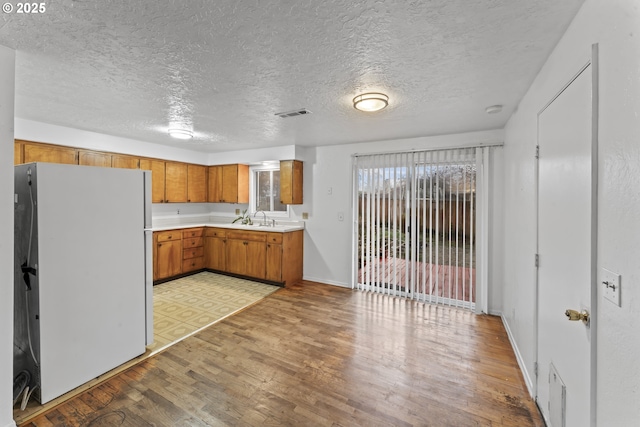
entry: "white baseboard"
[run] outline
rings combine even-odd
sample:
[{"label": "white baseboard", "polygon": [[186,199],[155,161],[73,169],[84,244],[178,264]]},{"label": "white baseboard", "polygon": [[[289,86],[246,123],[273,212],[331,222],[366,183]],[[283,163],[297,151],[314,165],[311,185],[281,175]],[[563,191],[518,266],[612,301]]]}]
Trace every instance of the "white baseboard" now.
[{"label": "white baseboard", "polygon": [[303,280],[321,283],[335,286],[347,288],[351,288],[351,285],[346,283],[333,281],[320,278],[311,277],[307,276],[303,276]]},{"label": "white baseboard", "polygon": [[510,328],[508,323],[505,317],[501,315],[501,318],[506,331],[510,342],[513,349],[519,366],[524,378],[529,394],[533,400],[534,398],[535,400],[533,383],[525,364],[523,359]]}]

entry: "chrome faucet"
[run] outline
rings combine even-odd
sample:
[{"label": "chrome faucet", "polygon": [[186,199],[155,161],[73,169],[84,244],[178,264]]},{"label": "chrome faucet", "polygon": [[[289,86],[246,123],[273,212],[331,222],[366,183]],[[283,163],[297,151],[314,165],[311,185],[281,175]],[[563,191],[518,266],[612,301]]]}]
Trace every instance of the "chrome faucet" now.
[{"label": "chrome faucet", "polygon": [[254,219],[258,212],[261,212],[263,215],[263,220],[261,224],[263,226],[267,226],[267,218],[266,213],[262,210],[257,210],[254,214]]}]

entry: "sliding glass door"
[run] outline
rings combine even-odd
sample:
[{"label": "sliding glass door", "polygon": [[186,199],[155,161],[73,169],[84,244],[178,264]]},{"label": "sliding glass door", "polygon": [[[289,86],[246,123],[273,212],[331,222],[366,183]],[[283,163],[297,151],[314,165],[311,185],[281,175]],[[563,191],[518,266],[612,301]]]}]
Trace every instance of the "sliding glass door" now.
[{"label": "sliding glass door", "polygon": [[476,274],[478,222],[477,174],[483,158],[481,148],[410,152],[353,156],[354,182],[354,269],[353,288],[394,295],[429,302],[474,309],[478,292]]}]

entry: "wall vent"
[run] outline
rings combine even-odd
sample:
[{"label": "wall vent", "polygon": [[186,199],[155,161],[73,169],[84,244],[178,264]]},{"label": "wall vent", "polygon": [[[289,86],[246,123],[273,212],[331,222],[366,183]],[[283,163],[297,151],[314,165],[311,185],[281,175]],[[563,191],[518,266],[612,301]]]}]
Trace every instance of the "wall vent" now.
[{"label": "wall vent", "polygon": [[305,108],[300,109],[286,112],[284,112],[276,113],[275,115],[280,117],[282,118],[286,118],[293,117],[301,115],[311,114],[311,112]]}]

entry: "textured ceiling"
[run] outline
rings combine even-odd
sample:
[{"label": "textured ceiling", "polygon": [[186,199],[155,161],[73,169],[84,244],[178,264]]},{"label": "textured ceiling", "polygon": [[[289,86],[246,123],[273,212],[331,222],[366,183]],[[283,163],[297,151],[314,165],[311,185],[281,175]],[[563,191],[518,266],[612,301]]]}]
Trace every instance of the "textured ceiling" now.
[{"label": "textured ceiling", "polygon": [[[104,0],[48,0],[43,14],[0,13],[0,44],[17,49],[16,112],[17,117],[208,152],[290,145],[314,146],[453,133],[502,128],[584,0],[294,0],[146,0],[126,1]],[[371,90],[382,91],[390,97],[389,107],[381,112],[365,114],[354,109],[350,100],[357,94]],[[177,141],[166,134],[169,126],[192,128],[196,136],[190,141]],[[306,107],[313,114],[284,119],[273,114]],[[488,116],[483,109],[494,104],[504,104],[504,112]]]}]

